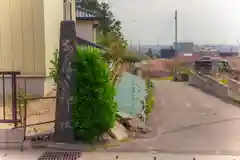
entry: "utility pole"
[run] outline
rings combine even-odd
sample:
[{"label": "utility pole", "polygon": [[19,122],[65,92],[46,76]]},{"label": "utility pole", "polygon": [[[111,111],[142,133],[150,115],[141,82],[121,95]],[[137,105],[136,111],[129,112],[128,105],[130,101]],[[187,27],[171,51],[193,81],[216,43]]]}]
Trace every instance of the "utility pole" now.
[{"label": "utility pole", "polygon": [[141,48],[140,40],[138,42],[138,52],[140,55],[140,49],[141,51],[140,46]]},{"label": "utility pole", "polygon": [[133,48],[132,41],[133,40],[130,40],[130,44],[131,50]]},{"label": "utility pole", "polygon": [[177,31],[178,23],[178,12],[179,11],[175,10],[175,56],[178,56],[178,29]]}]

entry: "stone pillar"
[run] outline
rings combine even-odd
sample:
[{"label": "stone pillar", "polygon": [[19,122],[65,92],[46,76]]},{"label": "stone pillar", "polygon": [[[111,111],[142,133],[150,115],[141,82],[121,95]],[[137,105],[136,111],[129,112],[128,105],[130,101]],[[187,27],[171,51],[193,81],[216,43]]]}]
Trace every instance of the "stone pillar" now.
[{"label": "stone pillar", "polygon": [[72,125],[72,107],[71,102],[72,98],[71,95],[74,84],[74,77],[71,66],[71,63],[73,59],[76,55],[76,48],[75,43],[76,37],[75,22],[73,21],[62,21],[61,23],[60,34],[60,53],[59,57],[60,63],[60,71],[58,76],[57,89],[56,111],[55,132],[55,141],[60,142],[65,142],[70,143],[74,142],[74,133],[71,123]]}]

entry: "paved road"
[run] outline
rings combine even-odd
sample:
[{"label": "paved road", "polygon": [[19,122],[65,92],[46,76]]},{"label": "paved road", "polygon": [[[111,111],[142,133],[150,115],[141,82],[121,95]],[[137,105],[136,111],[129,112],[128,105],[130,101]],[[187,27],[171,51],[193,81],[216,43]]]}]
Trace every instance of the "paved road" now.
[{"label": "paved road", "polygon": [[145,139],[139,139],[130,143],[126,143],[118,147],[108,150],[111,151],[136,151],[153,150],[166,152],[183,153],[200,153],[235,154],[240,154],[240,108],[220,100],[186,84],[180,82],[160,81],[156,81],[155,84],[156,87],[155,92],[156,97],[154,110],[149,123],[153,130],[153,132]]}]

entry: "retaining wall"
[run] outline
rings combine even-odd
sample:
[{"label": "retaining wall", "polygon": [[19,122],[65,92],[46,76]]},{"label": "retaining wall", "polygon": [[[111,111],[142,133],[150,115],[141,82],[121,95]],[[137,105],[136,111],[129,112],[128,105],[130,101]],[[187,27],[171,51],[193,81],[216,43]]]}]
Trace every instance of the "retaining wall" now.
[{"label": "retaining wall", "polygon": [[197,87],[205,91],[213,94],[221,98],[227,98],[228,96],[229,89],[227,85],[222,84],[215,79],[209,76],[200,75],[193,72],[189,75],[189,80],[188,82],[189,84]]},{"label": "retaining wall", "polygon": [[228,82],[228,89],[229,87],[228,96],[232,99],[238,101],[240,101],[240,82],[236,80],[232,79],[229,79]]}]

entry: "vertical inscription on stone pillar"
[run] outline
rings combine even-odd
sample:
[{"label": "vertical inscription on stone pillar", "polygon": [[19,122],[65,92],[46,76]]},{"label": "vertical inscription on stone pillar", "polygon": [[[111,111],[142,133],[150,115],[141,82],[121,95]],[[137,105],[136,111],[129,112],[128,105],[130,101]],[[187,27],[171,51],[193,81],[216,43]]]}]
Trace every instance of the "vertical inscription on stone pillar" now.
[{"label": "vertical inscription on stone pillar", "polygon": [[61,23],[60,36],[60,53],[59,57],[60,63],[60,71],[58,76],[57,89],[56,115],[55,130],[55,140],[58,142],[65,142],[69,143],[74,142],[74,134],[73,129],[71,124],[72,120],[72,109],[71,102],[72,98],[71,95],[72,89],[74,82],[73,75],[74,73],[71,67],[71,63],[73,59],[76,54],[76,47],[74,43],[75,39],[76,39],[75,22],[73,21],[64,21]]}]

